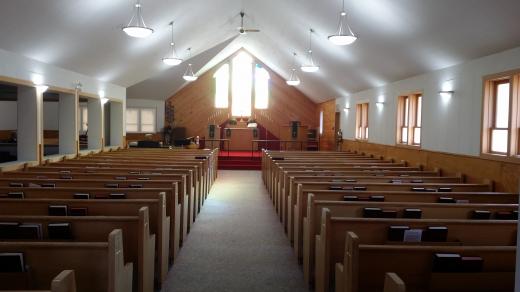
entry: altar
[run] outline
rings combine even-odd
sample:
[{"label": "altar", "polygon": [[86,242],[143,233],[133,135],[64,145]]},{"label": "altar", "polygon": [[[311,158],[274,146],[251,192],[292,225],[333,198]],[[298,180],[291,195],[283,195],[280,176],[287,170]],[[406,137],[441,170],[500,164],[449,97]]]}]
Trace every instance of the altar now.
[{"label": "altar", "polygon": [[223,149],[229,151],[251,151],[252,142],[255,138],[254,131],[257,128],[237,127],[231,127],[227,128],[224,128],[224,135],[225,139],[229,139],[229,143],[224,147],[230,149]]}]

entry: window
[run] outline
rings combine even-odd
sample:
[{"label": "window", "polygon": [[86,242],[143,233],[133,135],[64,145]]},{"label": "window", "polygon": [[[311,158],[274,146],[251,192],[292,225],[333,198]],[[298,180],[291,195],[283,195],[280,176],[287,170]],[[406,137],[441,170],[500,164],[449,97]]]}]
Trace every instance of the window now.
[{"label": "window", "polygon": [[256,64],[254,58],[246,52],[242,51],[233,58],[229,64],[225,64],[220,67],[214,75],[215,81],[215,108],[229,108],[229,96],[230,92],[229,88],[231,88],[231,112],[232,116],[245,117],[251,117],[253,101],[252,102],[254,92],[254,107],[257,109],[267,109],[269,101],[269,83],[270,77],[268,71],[259,64]]},{"label": "window", "polygon": [[230,69],[228,64],[224,64],[214,75],[216,81],[215,96],[215,108],[228,108],[229,88],[229,84],[230,72],[229,74]]},{"label": "window", "polygon": [[252,67],[253,58],[244,52],[240,52],[232,61],[232,116],[242,116],[246,117],[251,115],[251,104],[252,92],[251,90],[253,82]]},{"label": "window", "polygon": [[323,118],[324,112],[322,111],[320,111],[319,120],[319,134],[322,135],[323,133]]},{"label": "window", "polygon": [[361,104],[357,104],[356,109],[356,138],[360,140],[368,140],[368,114],[369,104],[367,103],[363,103]]},{"label": "window", "polygon": [[86,133],[88,130],[88,107],[86,106],[80,106],[79,115],[78,117],[79,121],[79,131],[82,133]]},{"label": "window", "polygon": [[397,127],[397,143],[400,144],[414,146],[420,146],[421,142],[422,113],[422,100],[423,98],[421,94],[413,94],[406,96],[400,96],[398,102]]},{"label": "window", "polygon": [[255,68],[255,109],[268,109],[269,89],[269,78],[270,80],[269,74],[266,69],[261,66],[257,64]]},{"label": "window", "polygon": [[127,108],[126,113],[126,132],[139,132],[152,133],[156,132],[156,110],[154,109],[144,108],[140,109],[136,108]]},{"label": "window", "polygon": [[482,152],[488,154],[507,157],[520,155],[520,151],[519,147],[520,143],[519,139],[520,117],[519,98],[518,94],[520,87],[520,74],[507,74],[494,78],[490,78],[485,81],[484,91],[482,146]]}]

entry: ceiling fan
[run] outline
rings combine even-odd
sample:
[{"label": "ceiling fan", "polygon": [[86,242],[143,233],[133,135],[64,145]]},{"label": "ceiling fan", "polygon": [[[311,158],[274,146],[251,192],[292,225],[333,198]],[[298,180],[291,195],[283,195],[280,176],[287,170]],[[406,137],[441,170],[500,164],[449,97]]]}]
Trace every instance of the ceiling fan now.
[{"label": "ceiling fan", "polygon": [[260,30],[258,29],[248,29],[244,28],[244,20],[245,14],[242,10],[242,12],[240,12],[241,20],[241,25],[238,29],[239,33],[242,35],[244,35],[250,32],[260,32]]}]

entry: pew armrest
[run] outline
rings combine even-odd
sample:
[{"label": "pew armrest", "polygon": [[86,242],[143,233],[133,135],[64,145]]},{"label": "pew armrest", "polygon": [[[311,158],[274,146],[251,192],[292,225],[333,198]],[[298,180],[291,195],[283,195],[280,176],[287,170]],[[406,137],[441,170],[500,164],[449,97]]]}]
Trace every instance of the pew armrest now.
[{"label": "pew armrest", "polygon": [[345,287],[344,286],[344,268],[342,263],[336,263],[335,268],[335,292],[344,292]]},{"label": "pew armrest", "polygon": [[405,292],[406,288],[405,284],[402,280],[397,274],[393,273],[386,273],[385,278],[384,288],[384,292]]},{"label": "pew armrest", "polygon": [[64,270],[54,278],[51,284],[51,292],[76,292],[76,286],[75,275],[73,270]]}]

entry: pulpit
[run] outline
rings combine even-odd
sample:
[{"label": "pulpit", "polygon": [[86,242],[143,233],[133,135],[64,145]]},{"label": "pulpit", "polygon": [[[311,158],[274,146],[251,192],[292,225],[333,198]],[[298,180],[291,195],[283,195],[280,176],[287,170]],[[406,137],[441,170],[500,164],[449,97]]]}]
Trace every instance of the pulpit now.
[{"label": "pulpit", "polygon": [[230,151],[251,151],[252,143],[254,136],[254,128],[240,127],[237,125],[235,126],[231,126],[224,129],[224,135],[225,139],[229,139],[228,148],[230,149],[224,149]]}]

